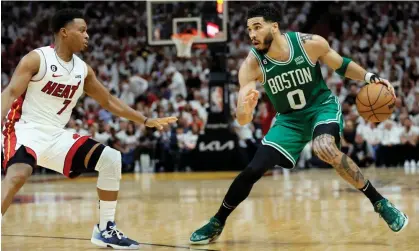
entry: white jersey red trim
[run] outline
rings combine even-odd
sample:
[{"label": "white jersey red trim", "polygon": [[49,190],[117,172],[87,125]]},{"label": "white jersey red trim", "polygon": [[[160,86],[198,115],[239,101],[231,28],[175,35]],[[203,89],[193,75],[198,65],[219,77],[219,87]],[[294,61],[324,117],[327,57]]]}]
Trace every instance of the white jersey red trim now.
[{"label": "white jersey red trim", "polygon": [[40,67],[38,72],[31,80],[28,86],[24,100],[22,104],[20,120],[16,123],[30,123],[44,124],[64,128],[71,116],[72,111],[81,95],[83,94],[84,82],[87,75],[87,66],[85,62],[76,55],[73,55],[72,61],[69,62],[74,65],[69,69],[64,68],[53,47],[47,46],[33,50],[40,55]]}]

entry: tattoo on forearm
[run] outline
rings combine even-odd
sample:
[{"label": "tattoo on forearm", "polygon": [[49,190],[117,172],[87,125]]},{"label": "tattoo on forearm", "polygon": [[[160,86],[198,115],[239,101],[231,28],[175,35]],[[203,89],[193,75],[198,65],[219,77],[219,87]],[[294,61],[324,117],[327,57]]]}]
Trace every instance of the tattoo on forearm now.
[{"label": "tattoo on forearm", "polygon": [[300,34],[300,37],[303,43],[304,43],[308,40],[312,40],[313,36],[313,34]]}]

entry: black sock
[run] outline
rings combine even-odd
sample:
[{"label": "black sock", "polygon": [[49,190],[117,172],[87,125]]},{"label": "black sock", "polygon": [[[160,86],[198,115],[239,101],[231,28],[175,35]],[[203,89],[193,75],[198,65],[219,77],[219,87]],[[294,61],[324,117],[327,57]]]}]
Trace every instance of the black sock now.
[{"label": "black sock", "polygon": [[247,167],[234,179],[217,213],[214,217],[220,221],[224,225],[227,218],[238,205],[248,197],[253,186],[263,175],[268,169],[273,167],[276,164],[281,164],[281,166],[291,166],[294,165],[290,162],[281,154],[275,149],[270,146],[261,146],[254,155],[254,157]]},{"label": "black sock", "polygon": [[378,201],[385,198],[380,194],[376,190],[370,182],[369,180],[368,180],[363,188],[360,189],[358,189],[366,195],[373,205]]},{"label": "black sock", "polygon": [[220,221],[222,225],[224,225],[227,218],[235,208],[235,207],[228,205],[224,200],[218,211],[214,217]]},{"label": "black sock", "polygon": [[224,225],[227,218],[231,213],[242,201],[246,199],[250,192],[252,188],[254,183],[262,176],[263,172],[259,174],[255,173],[253,168],[247,167],[235,178],[228,191],[217,213],[214,217],[220,221]]}]

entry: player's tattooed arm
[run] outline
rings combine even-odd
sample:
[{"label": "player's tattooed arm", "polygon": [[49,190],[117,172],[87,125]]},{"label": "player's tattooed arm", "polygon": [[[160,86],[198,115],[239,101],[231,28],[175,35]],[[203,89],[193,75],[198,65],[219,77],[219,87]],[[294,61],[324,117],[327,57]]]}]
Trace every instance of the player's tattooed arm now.
[{"label": "player's tattooed arm", "polygon": [[[307,52],[308,55],[313,62],[318,61],[326,65],[334,70],[338,69],[342,66],[343,60],[342,56],[337,53],[334,49],[330,47],[329,43],[326,39],[321,36],[312,34],[300,34],[300,38],[303,43],[303,46]],[[347,77],[356,80],[363,80],[366,72],[360,66],[353,62],[350,62],[348,66],[347,73],[344,75]],[[353,69],[354,73],[349,69]]]},{"label": "player's tattooed arm", "polygon": [[310,34],[300,33],[300,38],[303,43],[306,43],[306,41],[311,40],[313,40],[313,34]]},{"label": "player's tattooed arm", "polygon": [[324,134],[315,138],[313,142],[313,150],[320,159],[333,166],[334,168],[341,177],[358,189],[364,187],[365,183],[365,179],[358,166],[346,155],[341,152],[336,146],[334,137],[332,135]]},{"label": "player's tattooed arm", "polygon": [[[331,48],[327,40],[320,36],[314,35],[312,38],[313,42],[310,42],[310,48],[308,52],[310,58],[314,57],[318,58],[321,62],[325,64],[334,70],[340,70],[344,69],[344,76],[350,79],[370,83],[379,83],[384,84],[393,95],[395,98],[395,93],[394,88],[390,82],[385,79],[379,78],[376,74],[368,72],[365,69],[355,62],[351,60],[349,63],[346,63],[341,55]],[[346,62],[349,60],[347,57]],[[305,41],[309,41],[307,38]]]}]

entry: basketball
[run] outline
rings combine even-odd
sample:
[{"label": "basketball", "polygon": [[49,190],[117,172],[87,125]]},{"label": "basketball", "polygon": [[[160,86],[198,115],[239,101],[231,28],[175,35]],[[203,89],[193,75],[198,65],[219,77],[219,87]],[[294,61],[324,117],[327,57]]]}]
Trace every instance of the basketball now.
[{"label": "basketball", "polygon": [[359,115],[363,117],[366,121],[375,122],[382,122],[390,117],[394,109],[395,103],[395,99],[391,93],[384,84],[368,84],[361,88],[356,98],[356,105]]}]

